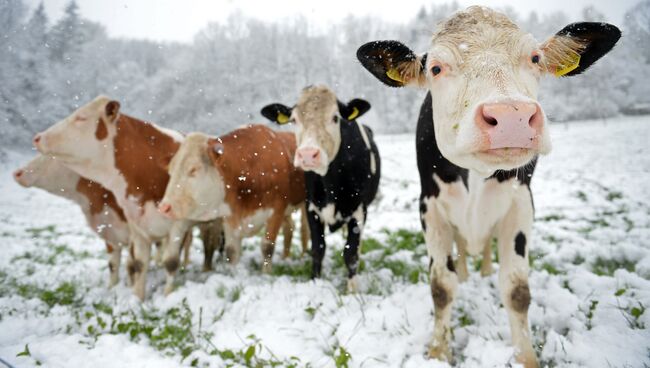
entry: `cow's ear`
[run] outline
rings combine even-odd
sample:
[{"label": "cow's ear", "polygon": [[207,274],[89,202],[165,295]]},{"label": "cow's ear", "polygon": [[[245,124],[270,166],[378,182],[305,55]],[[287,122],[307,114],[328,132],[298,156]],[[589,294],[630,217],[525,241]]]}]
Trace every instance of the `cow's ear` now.
[{"label": "cow's ear", "polygon": [[347,103],[347,105],[339,102],[339,111],[342,117],[350,121],[354,120],[366,113],[371,107],[370,103],[365,100],[361,99],[353,99]]},{"label": "cow's ear", "polygon": [[402,87],[407,85],[422,86],[426,85],[426,73],[424,73],[424,65],[426,58],[426,54],[422,56],[418,56],[405,45],[397,41],[374,41],[362,45],[357,51],[357,57],[363,66],[378,79],[387,85],[393,87]]},{"label": "cow's ear", "polygon": [[120,104],[118,101],[112,100],[107,103],[105,107],[105,111],[106,117],[107,117],[109,122],[113,122],[115,120],[119,113],[120,108]]},{"label": "cow's ear", "polygon": [[610,51],[621,37],[621,31],[614,25],[596,22],[579,22],[568,25],[542,44],[541,48],[544,54],[544,61],[547,71],[559,77],[576,75],[581,73]]},{"label": "cow's ear", "polygon": [[290,122],[290,118],[292,109],[285,105],[276,103],[265,106],[261,111],[261,114],[268,119],[280,125]]}]

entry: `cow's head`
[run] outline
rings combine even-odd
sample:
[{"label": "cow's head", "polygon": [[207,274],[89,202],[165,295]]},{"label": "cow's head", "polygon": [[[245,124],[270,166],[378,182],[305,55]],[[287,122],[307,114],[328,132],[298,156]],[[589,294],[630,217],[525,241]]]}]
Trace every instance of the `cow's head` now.
[{"label": "cow's head", "polygon": [[37,134],[33,140],[35,147],[43,154],[55,157],[66,164],[82,164],[90,162],[112,162],[112,140],[116,131],[115,124],[119,116],[120,103],[103,96],[99,96],[89,103],[79,108],[69,116],[55,124],[43,132]]},{"label": "cow's head", "polygon": [[14,179],[17,183],[26,188],[35,187],[54,192],[65,197],[66,192],[74,189],[79,178],[79,175],[58,162],[55,158],[43,155],[38,155],[25,165],[17,170],[13,173]]},{"label": "cow's head", "polygon": [[570,76],[580,74],[610,50],[620,37],[620,31],[614,26],[603,23],[572,23],[541,44],[520,29],[504,15],[486,8],[474,6],[455,14],[440,24],[425,55],[417,55],[399,41],[374,41],[361,46],[356,54],[363,66],[382,82],[392,87],[417,86],[429,88],[432,98],[432,105],[437,145],[444,156],[456,165],[475,170],[488,175],[499,169],[512,169],[524,165],[538,154],[548,153],[551,147],[545,115],[537,100],[539,81],[543,75]]},{"label": "cow's head", "polygon": [[163,198],[158,207],[159,211],[164,215],[173,219],[179,219],[184,218],[199,221],[206,221],[229,214],[225,201],[225,184],[220,172],[216,168],[224,152],[224,148],[218,138],[211,138],[201,133],[192,133],[187,136],[170,162],[168,170],[170,175],[170,179]]},{"label": "cow's head", "polygon": [[293,108],[277,103],[265,106],[261,111],[262,115],[270,120],[280,124],[295,122],[297,127],[295,131],[297,148],[294,159],[294,165],[308,171],[312,171],[322,175],[326,175],[330,162],[336,157],[341,143],[341,132],[339,124],[348,124],[362,115],[370,109],[370,105],[367,101],[360,99],[354,99],[346,104],[339,101],[333,91],[325,86],[309,86],[302,91],[297,104]]}]

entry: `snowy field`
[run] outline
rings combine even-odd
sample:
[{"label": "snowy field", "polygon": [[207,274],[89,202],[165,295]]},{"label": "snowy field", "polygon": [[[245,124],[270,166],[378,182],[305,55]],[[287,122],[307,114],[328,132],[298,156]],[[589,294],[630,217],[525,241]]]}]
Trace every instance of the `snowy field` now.
[{"label": "snowy field", "polygon": [[[164,270],[157,266],[149,273],[148,300],[141,305],[124,283],[126,273],[122,268],[120,285],[107,290],[108,269],[104,246],[85,225],[78,207],[38,190],[25,190],[14,183],[10,173],[32,155],[7,152],[0,167],[0,234],[3,252],[0,258],[0,357],[18,367],[209,367],[242,366],[265,367],[449,367],[447,363],[427,360],[423,357],[433,329],[432,303],[426,275],[427,259],[419,228],[417,199],[419,194],[413,135],[377,137],[384,168],[380,196],[371,209],[362,252],[361,294],[346,295],[341,234],[330,235],[322,280],[309,281],[309,259],[298,257],[298,234],[294,240],[294,258],[283,261],[277,246],[273,275],[260,275],[259,238],[247,241],[241,263],[233,269],[217,261],[215,272],[201,273],[202,249],[199,239],[194,242],[190,265],[181,273],[175,293],[163,297]],[[531,255],[531,304],[529,316],[539,360],[547,367],[650,367],[650,254],[650,117],[555,125],[552,129],[554,151],[540,162],[532,184],[536,209]],[[482,279],[476,270],[480,260],[470,259],[471,278],[460,286],[453,313],[453,349],[457,367],[515,367],[506,313],[498,297],[496,274]]]}]

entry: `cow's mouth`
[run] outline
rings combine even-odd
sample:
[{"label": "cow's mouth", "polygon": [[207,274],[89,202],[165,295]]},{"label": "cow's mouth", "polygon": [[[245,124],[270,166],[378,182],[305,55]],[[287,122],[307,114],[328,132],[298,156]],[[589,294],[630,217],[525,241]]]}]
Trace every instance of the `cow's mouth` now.
[{"label": "cow's mouth", "polygon": [[506,147],[506,148],[490,149],[475,152],[475,157],[476,157],[484,162],[495,165],[503,165],[515,167],[520,165],[530,160],[537,150],[528,148],[510,147]]}]

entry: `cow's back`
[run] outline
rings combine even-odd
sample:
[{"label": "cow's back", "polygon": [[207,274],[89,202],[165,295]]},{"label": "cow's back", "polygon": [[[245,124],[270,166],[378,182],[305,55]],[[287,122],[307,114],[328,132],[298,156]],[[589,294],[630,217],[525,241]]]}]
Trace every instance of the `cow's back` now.
[{"label": "cow's back", "polygon": [[263,125],[251,125],[234,131],[220,137],[224,149],[216,166],[223,178],[226,189],[225,200],[231,208],[236,208],[240,217],[250,216],[260,209],[281,207],[291,201],[295,195],[304,197],[304,191],[295,191],[295,185],[301,186],[301,180],[292,163],[295,146],[295,141],[286,133],[276,132]]}]

